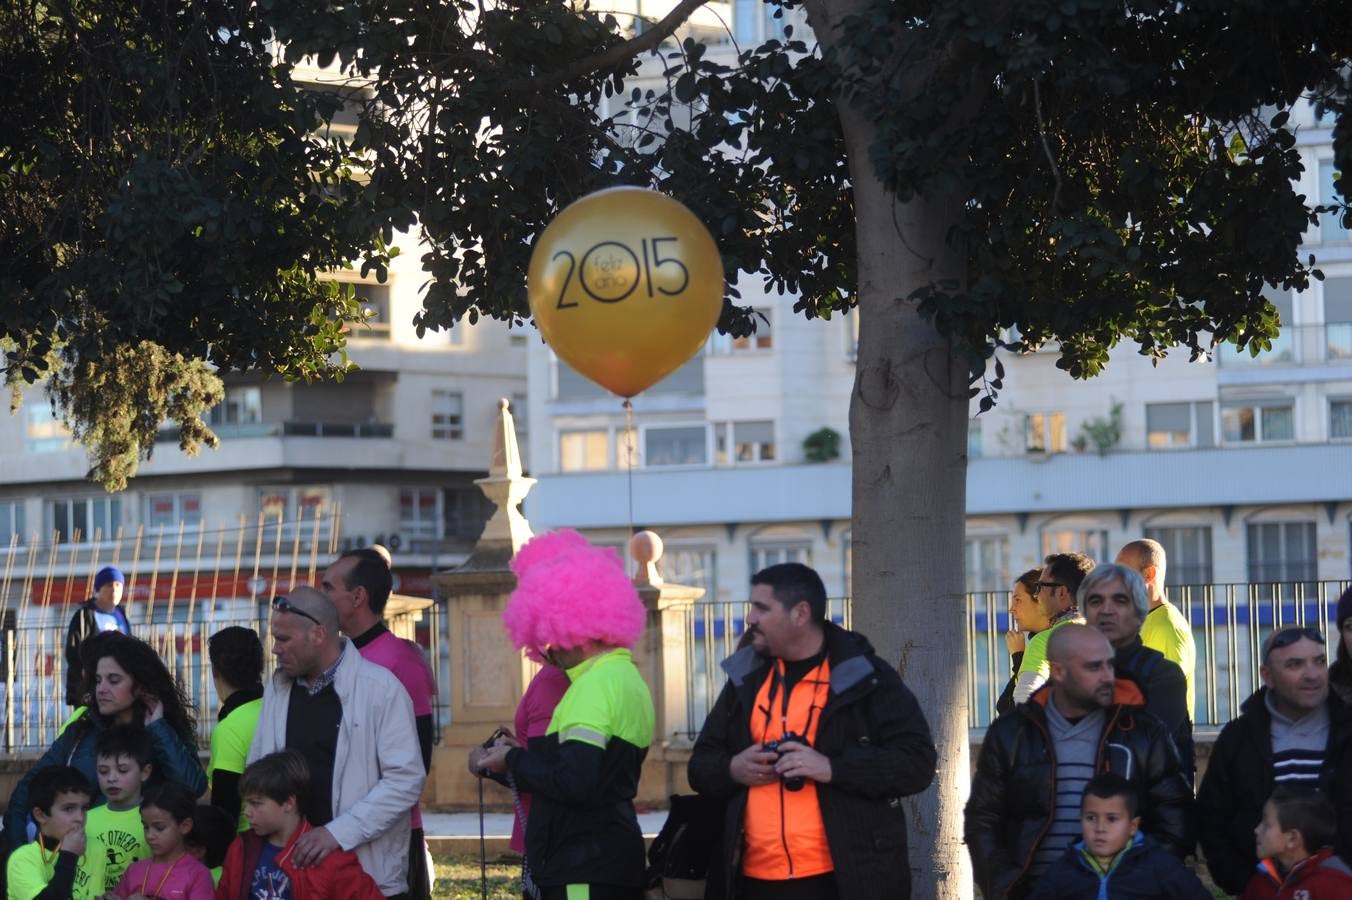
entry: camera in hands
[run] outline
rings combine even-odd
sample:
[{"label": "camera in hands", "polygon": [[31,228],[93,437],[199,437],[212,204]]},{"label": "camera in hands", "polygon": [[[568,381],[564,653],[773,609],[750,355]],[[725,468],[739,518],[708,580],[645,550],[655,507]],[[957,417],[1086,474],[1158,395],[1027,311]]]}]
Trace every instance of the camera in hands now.
[{"label": "camera in hands", "polygon": [[[765,752],[775,752],[781,759],[785,751],[780,749],[782,744],[794,742],[809,746],[808,741],[802,736],[790,730],[776,740],[765,742],[762,748]],[[785,790],[792,792],[800,791],[805,785],[805,776],[797,776],[789,777],[781,776],[781,780]]]}]

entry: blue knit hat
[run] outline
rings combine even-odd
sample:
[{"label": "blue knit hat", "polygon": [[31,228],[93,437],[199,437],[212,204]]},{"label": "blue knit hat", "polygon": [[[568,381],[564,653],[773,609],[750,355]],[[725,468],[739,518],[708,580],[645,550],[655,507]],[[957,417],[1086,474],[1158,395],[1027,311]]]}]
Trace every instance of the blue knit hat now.
[{"label": "blue knit hat", "polygon": [[94,580],[94,589],[96,593],[99,590],[106,584],[114,582],[125,584],[126,580],[121,570],[114,566],[106,566],[98,571]]}]

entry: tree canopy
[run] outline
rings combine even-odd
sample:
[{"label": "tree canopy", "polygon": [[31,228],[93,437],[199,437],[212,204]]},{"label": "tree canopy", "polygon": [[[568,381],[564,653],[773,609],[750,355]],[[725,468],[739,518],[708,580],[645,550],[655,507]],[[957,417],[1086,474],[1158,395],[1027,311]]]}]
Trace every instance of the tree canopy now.
[{"label": "tree canopy", "polygon": [[[825,46],[804,32],[725,55],[670,36],[700,2],[686,0],[644,27],[570,2],[202,2],[160,10],[129,2],[6,4],[0,10],[0,52],[9,125],[0,137],[0,287],[8,297],[0,327],[10,383],[53,379],[60,410],[96,452],[95,477],[120,486],[163,419],[179,422],[186,446],[213,437],[193,414],[219,399],[211,370],[256,369],[293,378],[332,377],[344,371],[342,326],[361,317],[358,305],[319,274],[361,258],[381,273],[396,228],[426,239],[422,265],[430,277],[418,328],[445,328],[480,315],[525,322],[524,276],[532,239],[565,203],[604,185],[645,183],[682,199],[711,227],[730,276],[756,274],[808,316],[830,316],[857,301],[852,182],[837,106],[844,102],[878,126],[866,158],[899,201],[938,190],[957,190],[965,206],[948,239],[963,247],[967,277],[920,288],[920,312],[961,343],[975,378],[994,351],[1060,341],[1060,365],[1076,377],[1095,374],[1122,338],[1155,355],[1179,345],[1201,355],[1217,340],[1264,348],[1278,327],[1263,290],[1306,287],[1313,266],[1297,247],[1316,210],[1293,186],[1301,167],[1288,111],[1303,96],[1338,115],[1346,106],[1349,24],[1339,4],[1219,0],[1185,4],[1099,0],[860,4]],[[98,385],[144,341],[162,348],[162,377],[125,396],[133,405],[73,401],[92,372]],[[292,64],[307,56],[339,69],[347,89],[310,91],[292,80]],[[329,137],[323,126],[345,103],[361,105],[360,125],[350,145]],[[743,334],[755,323],[731,286],[720,329]],[[1340,116],[1335,139],[1340,169],[1352,161],[1350,125]],[[660,72],[663,91],[629,90],[639,72]]]}]

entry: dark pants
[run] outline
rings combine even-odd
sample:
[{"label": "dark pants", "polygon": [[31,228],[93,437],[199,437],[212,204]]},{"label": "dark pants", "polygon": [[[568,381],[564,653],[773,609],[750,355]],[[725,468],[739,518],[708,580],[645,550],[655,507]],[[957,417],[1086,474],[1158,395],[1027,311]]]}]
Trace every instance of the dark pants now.
[{"label": "dark pants", "polygon": [[779,881],[775,880],[761,880],[744,877],[739,879],[737,896],[739,900],[839,900],[834,873],[827,873],[822,875],[804,878]]},{"label": "dark pants", "polygon": [[430,900],[431,892],[431,882],[427,868],[424,829],[416,827],[411,833],[408,866],[407,882],[408,888],[406,894],[407,900]]}]

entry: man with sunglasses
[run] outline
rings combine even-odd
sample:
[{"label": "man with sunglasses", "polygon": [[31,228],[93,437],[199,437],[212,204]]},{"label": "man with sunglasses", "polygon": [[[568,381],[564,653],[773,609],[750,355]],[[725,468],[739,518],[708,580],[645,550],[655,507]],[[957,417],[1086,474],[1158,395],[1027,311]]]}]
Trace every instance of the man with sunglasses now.
[{"label": "man with sunglasses", "polygon": [[335,849],[352,850],[386,897],[406,898],[411,808],[420,796],[426,775],[420,754],[411,699],[399,680],[385,668],[364,659],[340,632],[338,612],[328,597],[306,586],[273,599],[271,624],[277,668],[264,690],[263,705],[248,761],[286,748],[303,754],[311,771],[311,794],[306,803],[307,817],[315,827],[295,842],[291,860],[301,868],[317,864]]},{"label": "man with sunglasses", "polygon": [[1069,623],[1084,624],[1084,620],[1077,607],[1077,595],[1082,582],[1095,566],[1094,560],[1075,552],[1048,554],[1040,579],[1037,584],[1036,599],[1042,611],[1049,619],[1050,626],[1029,640],[1016,676],[1013,697],[1015,705],[1027,702],[1038,688],[1047,682],[1051,671],[1047,651],[1048,641],[1057,628]]},{"label": "man with sunglasses", "polygon": [[1243,704],[1240,715],[1226,725],[1218,737],[1199,790],[1198,803],[1201,815],[1201,844],[1211,876],[1220,888],[1235,895],[1243,891],[1257,864],[1254,829],[1262,817],[1262,807],[1277,784],[1312,786],[1329,795],[1337,812],[1336,850],[1346,860],[1352,847],[1352,715],[1343,703],[1329,693],[1325,637],[1317,628],[1290,626],[1273,631],[1262,644],[1261,675],[1265,685]]},{"label": "man with sunglasses", "polygon": [[876,656],[864,636],[839,628],[826,618],[826,590],[815,570],[798,563],[783,563],[753,575],[745,645],[722,665],[730,678],[702,727],[688,767],[689,783],[700,794],[726,804],[721,848],[714,852],[704,897],[744,900],[904,900],[911,896],[903,797],[926,789],[935,774],[936,753],[924,714],[894,668]]}]

